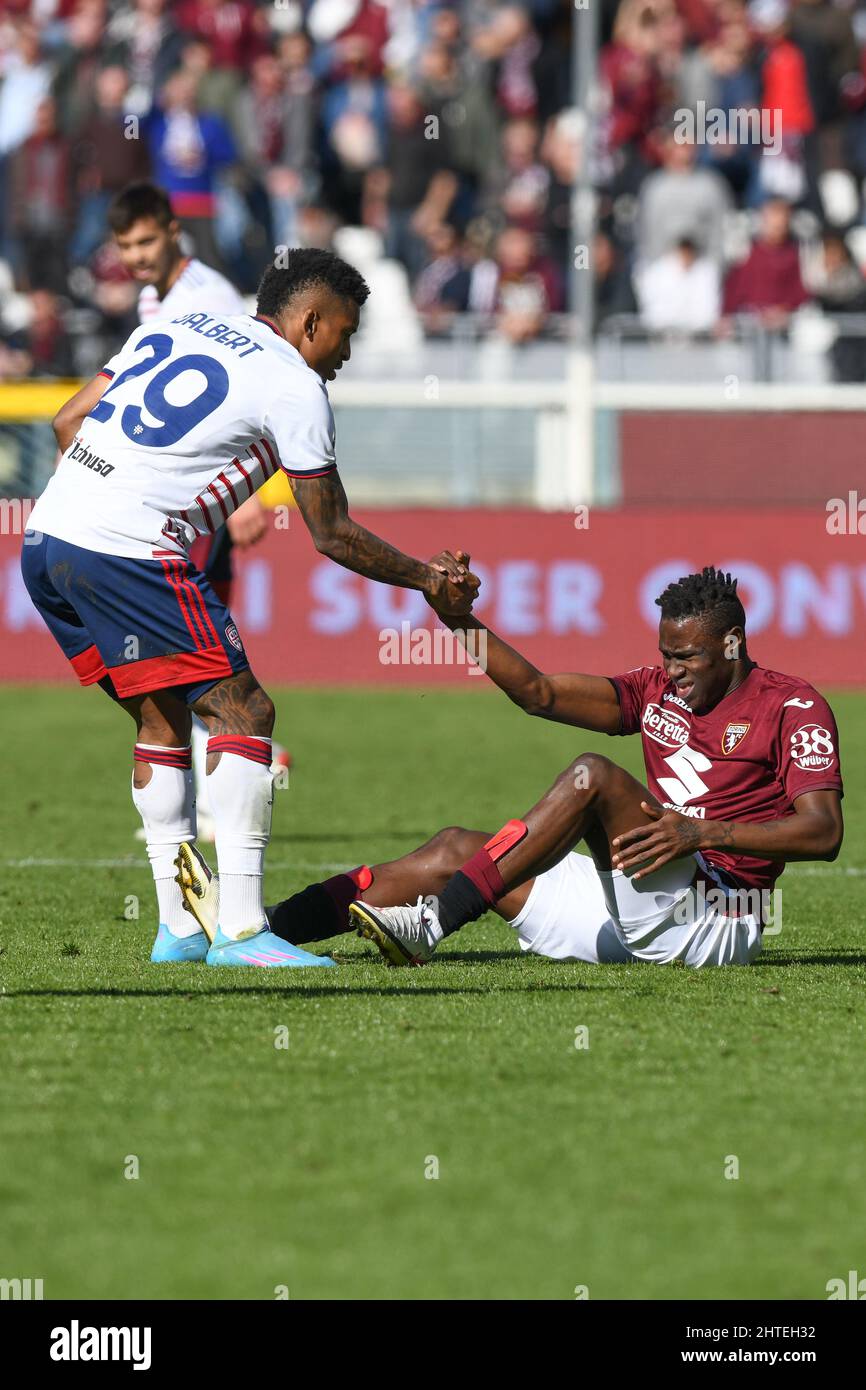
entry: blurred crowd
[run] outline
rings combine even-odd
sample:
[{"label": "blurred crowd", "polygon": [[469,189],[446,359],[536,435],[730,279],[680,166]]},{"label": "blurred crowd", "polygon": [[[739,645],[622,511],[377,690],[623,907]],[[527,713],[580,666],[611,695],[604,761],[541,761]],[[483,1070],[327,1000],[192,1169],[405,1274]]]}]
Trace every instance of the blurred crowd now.
[{"label": "blurred crowd", "polygon": [[[93,371],[136,322],[136,289],[124,273],[105,227],[109,201],[128,182],[148,177],[168,190],[191,252],[221,270],[249,295],[279,245],[332,246],[342,227],[360,227],[375,235],[382,256],[402,267],[409,307],[428,336],[443,336],[466,321],[517,344],[562,331],[573,287],[572,186],[583,153],[596,191],[598,230],[589,252],[598,332],[628,323],[646,333],[728,337],[747,318],[781,334],[805,304],[835,315],[866,312],[863,182],[866,177],[866,6],[814,0],[599,0],[599,76],[590,123],[573,105],[571,58],[574,0],[54,0],[0,0],[0,378],[79,375]],[[866,364],[856,336],[840,334],[833,369],[839,379],[863,380]],[[765,115],[761,138],[742,139],[729,118],[738,111]],[[725,115],[707,135],[705,112]],[[698,116],[684,139],[682,112]]]}]

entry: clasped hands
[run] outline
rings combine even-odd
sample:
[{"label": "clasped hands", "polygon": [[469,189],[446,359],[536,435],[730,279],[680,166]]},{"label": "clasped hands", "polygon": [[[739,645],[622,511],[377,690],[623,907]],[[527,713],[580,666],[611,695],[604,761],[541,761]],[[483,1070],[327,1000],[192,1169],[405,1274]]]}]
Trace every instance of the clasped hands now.
[{"label": "clasped hands", "polygon": [[455,553],[443,549],[429,563],[432,575],[429,587],[424,592],[429,604],[441,618],[469,616],[480,586],[480,579],[470,571],[470,555],[460,549]]}]

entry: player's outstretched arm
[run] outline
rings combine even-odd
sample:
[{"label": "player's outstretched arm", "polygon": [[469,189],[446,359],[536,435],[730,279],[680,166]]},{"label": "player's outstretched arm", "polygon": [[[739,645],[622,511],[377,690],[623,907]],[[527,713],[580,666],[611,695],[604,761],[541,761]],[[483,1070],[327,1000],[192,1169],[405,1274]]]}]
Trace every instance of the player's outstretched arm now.
[{"label": "player's outstretched arm", "polygon": [[449,615],[436,608],[437,613],[468,650],[473,659],[483,666],[486,675],[516,704],[528,714],[597,732],[617,734],[620,728],[620,708],[614,686],[607,678],[575,673],[556,675],[545,674],[473,616]]},{"label": "player's outstretched arm", "polygon": [[[471,614],[454,616],[443,611],[434,599],[427,598],[434,610],[484,669],[485,673],[512,701],[529,714],[593,731],[616,735],[620,729],[620,707],[614,686],[607,678],[581,674],[548,675],[540,671],[527,659]],[[470,556],[458,549],[454,558],[468,567]],[[449,551],[435,557],[435,562],[442,560]]]},{"label": "player's outstretched arm", "polygon": [[346,494],[337,471],[316,478],[290,478],[293,494],[318,551],[347,568],[372,579],[398,586],[420,590],[452,614],[468,613],[480,582],[466,566],[452,557],[445,561],[425,563],[406,555],[354,521],[349,514]]},{"label": "player's outstretched arm", "polygon": [[635,878],[643,877],[671,861],[704,849],[713,849],[771,860],[788,861],[835,860],[841,847],[844,828],[839,791],[827,788],[804,793],[793,800],[794,814],[783,818],[757,823],[703,820],[642,803],[642,809],[650,818],[650,822],[625,833],[613,841],[613,867],[628,871],[643,862],[646,866]]},{"label": "player's outstretched arm", "polygon": [[82,422],[98,402],[111,383],[110,378],[100,373],[84,386],[63,405],[52,421],[53,430],[61,453],[65,453],[81,426]]}]

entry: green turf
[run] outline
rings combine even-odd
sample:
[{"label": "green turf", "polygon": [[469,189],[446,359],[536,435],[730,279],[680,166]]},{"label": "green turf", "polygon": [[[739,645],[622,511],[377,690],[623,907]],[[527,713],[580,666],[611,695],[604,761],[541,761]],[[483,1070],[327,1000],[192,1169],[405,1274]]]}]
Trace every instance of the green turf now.
[{"label": "green turf", "polygon": [[[128,791],[129,733],[125,722],[96,691],[0,689],[6,756],[2,815],[0,1277],[44,1278],[46,1297],[271,1298],[279,1285],[302,1298],[572,1298],[579,1284],[594,1298],[821,1298],[828,1280],[864,1265],[864,953],[866,696],[836,697],[848,775],[846,848],[837,864],[793,867],[784,878],[784,929],[753,968],[703,972],[648,966],[557,965],[518,954],[511,931],[491,917],[465,931],[424,971],[386,971],[367,944],[346,936],[332,947],[343,967],[335,972],[234,972],[147,963],[153,932],[151,888]],[[289,788],[277,795],[267,897],[283,896],[333,866],[391,857],[453,822],[491,830],[528,807],[573,754],[595,746],[639,769],[638,740],[610,741],[528,720],[494,692],[278,693],[279,734],[297,756]],[[577,1026],[589,1027],[589,1050],[574,1048]],[[125,920],[132,897],[141,898],[141,920]],[[728,1155],[739,1159],[739,1179],[725,1179]],[[124,1177],[128,1155],[137,1156],[140,1177]],[[279,1027],[288,1028],[288,1050],[274,1047]]]}]

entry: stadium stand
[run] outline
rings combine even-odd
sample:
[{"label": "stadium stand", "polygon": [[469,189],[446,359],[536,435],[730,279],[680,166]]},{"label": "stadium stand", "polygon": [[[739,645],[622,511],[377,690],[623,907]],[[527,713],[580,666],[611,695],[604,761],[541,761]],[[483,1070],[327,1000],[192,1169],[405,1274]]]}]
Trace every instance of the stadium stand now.
[{"label": "stadium stand", "polygon": [[[571,184],[584,124],[571,99],[571,0],[427,2],[423,0],[177,0],[6,0],[0,15],[0,380],[88,374],[133,325],[133,293],[105,237],[105,210],[112,195],[128,180],[150,175],[168,188],[193,250],[226,271],[248,295],[277,245],[332,245],[341,229],[365,229],[365,260],[387,262],[378,277],[381,308],[368,331],[385,339],[399,321],[402,343],[459,344],[493,336],[515,345],[557,344],[568,332]],[[619,380],[667,369],[664,355],[645,350],[684,336],[695,339],[690,371],[700,380],[717,372],[719,343],[734,349],[746,377],[858,381],[865,375],[862,184],[866,171],[866,9],[820,0],[604,0],[591,158],[600,227],[593,250],[600,376]],[[676,131],[684,111],[760,114],[764,139],[680,142]]]}]

